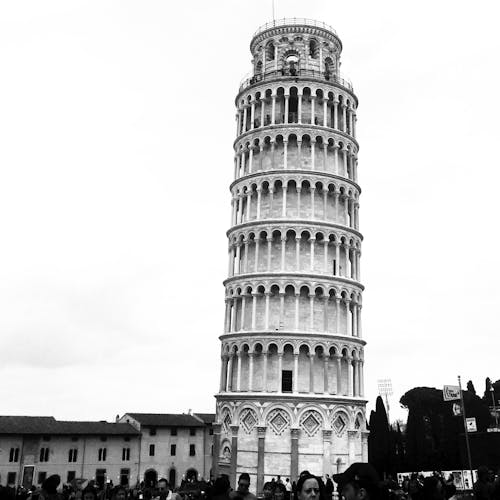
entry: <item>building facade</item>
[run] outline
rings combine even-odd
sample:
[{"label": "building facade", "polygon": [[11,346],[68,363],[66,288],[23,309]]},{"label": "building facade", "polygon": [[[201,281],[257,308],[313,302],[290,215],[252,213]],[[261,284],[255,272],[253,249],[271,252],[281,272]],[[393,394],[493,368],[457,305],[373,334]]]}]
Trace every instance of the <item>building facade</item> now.
[{"label": "building facade", "polygon": [[215,419],[215,414],[162,414],[126,413],[118,422],[132,424],[141,434],[141,442],[140,459],[137,465],[138,471],[138,477],[150,486],[154,486],[159,478],[166,478],[173,488],[178,487],[183,479],[204,480],[210,479],[212,471],[212,459],[213,437],[212,423]]},{"label": "building facade", "polygon": [[99,422],[78,422],[58,421],[50,417],[0,416],[0,485],[21,486],[28,488],[33,485],[40,485],[45,478],[53,474],[59,474],[62,483],[68,483],[77,478],[93,479],[101,485],[110,480],[115,484],[135,484],[137,477],[137,464],[140,447],[140,432],[130,424]]},{"label": "building facade", "polygon": [[359,196],[356,130],[357,99],[350,82],[339,75],[342,43],[332,28],[316,21],[284,19],[260,27],[250,41],[254,71],[241,84],[237,96],[234,180],[230,187],[232,198],[232,220],[228,235],[229,270],[225,285],[226,316],[221,343],[221,375],[216,404],[214,452],[216,473],[228,473],[233,486],[240,471],[250,472],[255,490],[260,491],[264,482],[277,474],[295,480],[302,469],[321,475],[344,470],[352,462],[367,459],[367,439],[363,382],[364,344],[361,333],[362,286],[360,279],[361,234],[359,230]]},{"label": "building facade", "polygon": [[82,478],[95,481],[99,484],[112,481],[114,485],[120,484],[133,486],[143,481],[148,486],[155,486],[158,479],[165,476],[173,487],[178,487],[183,479],[209,479],[212,467],[213,429],[214,414],[156,414],[128,413],[114,422],[78,422],[58,421],[51,417],[0,416],[0,485],[23,486],[27,488],[41,484],[45,478],[53,474],[59,474],[62,483],[68,483],[75,479]]}]

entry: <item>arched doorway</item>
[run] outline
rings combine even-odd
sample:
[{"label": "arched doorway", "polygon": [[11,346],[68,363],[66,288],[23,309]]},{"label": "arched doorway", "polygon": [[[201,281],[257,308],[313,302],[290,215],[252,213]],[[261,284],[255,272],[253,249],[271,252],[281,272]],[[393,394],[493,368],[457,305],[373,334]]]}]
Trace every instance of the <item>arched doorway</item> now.
[{"label": "arched doorway", "polygon": [[156,487],[158,477],[157,476],[157,472],[153,469],[149,469],[145,472],[144,477],[144,479],[145,487],[149,488],[153,488]]},{"label": "arched doorway", "polygon": [[192,468],[191,468],[186,471],[186,481],[189,482],[196,482],[198,478],[198,473],[196,469]]},{"label": "arched doorway", "polygon": [[176,472],[175,468],[171,468],[169,472],[169,484],[171,489],[175,488],[176,486]]}]

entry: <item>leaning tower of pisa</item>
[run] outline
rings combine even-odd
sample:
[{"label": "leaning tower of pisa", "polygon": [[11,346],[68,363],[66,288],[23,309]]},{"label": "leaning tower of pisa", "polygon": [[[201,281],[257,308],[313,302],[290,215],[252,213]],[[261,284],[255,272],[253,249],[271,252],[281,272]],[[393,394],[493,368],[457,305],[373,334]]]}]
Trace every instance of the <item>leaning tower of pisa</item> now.
[{"label": "leaning tower of pisa", "polygon": [[225,325],[221,340],[221,373],[214,430],[214,474],[227,473],[233,486],[240,472],[250,472],[253,490],[261,491],[264,482],[277,475],[295,480],[302,469],[321,475],[344,470],[353,461],[367,460],[367,439],[363,385],[364,343],[361,332],[362,285],[360,279],[361,234],[359,230],[359,190],[357,166],[356,116],[358,100],[349,81],[339,75],[342,44],[334,30],[323,23],[302,19],[286,19],[261,26],[251,39],[250,48],[253,60],[252,74],[241,83],[236,98],[236,129],[234,175],[231,190],[231,225],[227,233],[229,266],[225,287]]}]

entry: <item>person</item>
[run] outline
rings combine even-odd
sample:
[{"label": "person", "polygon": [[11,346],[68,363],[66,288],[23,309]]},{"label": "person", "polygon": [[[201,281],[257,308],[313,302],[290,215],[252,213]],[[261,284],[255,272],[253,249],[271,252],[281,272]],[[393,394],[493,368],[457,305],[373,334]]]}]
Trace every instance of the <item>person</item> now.
[{"label": "person", "polygon": [[273,499],[276,500],[285,500],[287,494],[285,485],[281,482],[276,482],[275,485]]},{"label": "person", "polygon": [[331,500],[333,494],[334,488],[333,482],[328,474],[326,474],[325,488],[325,492],[327,500]]},{"label": "person", "polygon": [[57,489],[61,481],[60,475],[55,474],[46,478],[42,483],[41,492],[39,496],[40,500],[60,500],[61,496],[57,493]]},{"label": "person", "polygon": [[154,500],[181,500],[180,495],[171,491],[168,481],[164,478],[162,478],[157,482],[158,492],[158,496]]},{"label": "person", "polygon": [[97,500],[97,494],[95,489],[91,486],[87,486],[82,492],[82,500]]},{"label": "person", "polygon": [[444,491],[442,487],[442,483],[439,477],[435,476],[432,476],[424,478],[422,492],[422,498],[426,500],[437,500],[444,499]]},{"label": "person", "polygon": [[213,485],[210,491],[210,495],[211,500],[229,500],[230,484],[228,477],[226,475],[222,475],[215,480]]},{"label": "person", "polygon": [[286,500],[291,500],[291,496],[293,491],[292,485],[289,478],[286,478],[285,482],[286,496]]},{"label": "person", "polygon": [[339,495],[346,500],[378,500],[380,497],[380,482],[378,474],[373,466],[368,463],[358,462],[353,464],[342,473],[333,475],[333,480],[337,483]]},{"label": "person", "polygon": [[473,486],[474,495],[477,500],[491,500],[493,495],[493,486],[489,479],[490,474],[488,468],[484,466],[480,466],[477,471],[478,479]]},{"label": "person", "polygon": [[239,497],[244,500],[257,500],[257,498],[254,494],[249,491],[250,481],[250,477],[248,473],[244,472],[239,476],[237,490],[230,493],[230,498],[235,499]]},{"label": "person", "polygon": [[270,500],[273,498],[274,492],[274,486],[272,482],[266,482],[263,487],[263,492],[262,490],[263,498],[265,500]]},{"label": "person", "polygon": [[112,494],[112,500],[127,500],[127,493],[126,489],[122,486],[118,486],[113,489]]},{"label": "person", "polygon": [[297,482],[296,490],[294,496],[294,500],[315,500],[320,498],[320,488],[318,480],[316,476],[310,474],[305,470],[300,476]]}]

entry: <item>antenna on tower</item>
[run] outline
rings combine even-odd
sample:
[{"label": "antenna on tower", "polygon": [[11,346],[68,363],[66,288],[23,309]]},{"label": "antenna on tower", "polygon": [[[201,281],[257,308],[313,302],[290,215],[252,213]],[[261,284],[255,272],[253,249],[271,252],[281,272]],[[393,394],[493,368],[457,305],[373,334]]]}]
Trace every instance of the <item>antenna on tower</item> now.
[{"label": "antenna on tower", "polygon": [[275,19],[275,0],[271,0],[272,2],[272,12],[273,22]]}]

